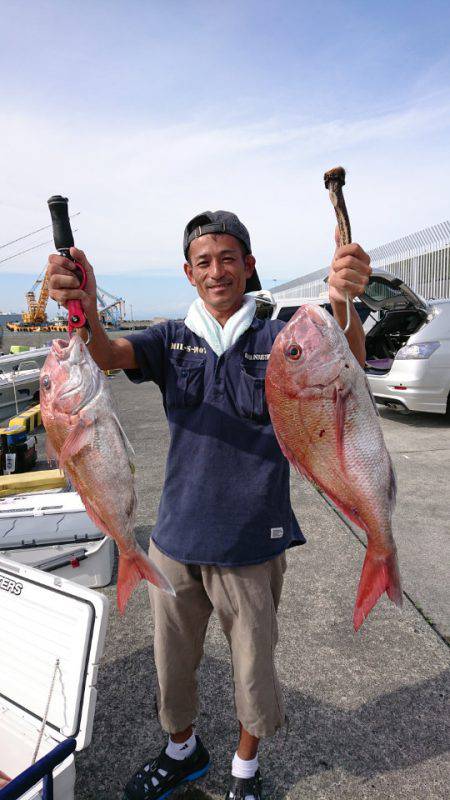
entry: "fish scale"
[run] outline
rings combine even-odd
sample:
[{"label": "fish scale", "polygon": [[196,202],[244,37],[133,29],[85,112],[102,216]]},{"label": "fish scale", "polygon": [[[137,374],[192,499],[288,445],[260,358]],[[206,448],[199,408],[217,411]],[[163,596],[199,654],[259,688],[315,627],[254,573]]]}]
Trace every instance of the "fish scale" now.
[{"label": "fish scale", "polygon": [[395,503],[395,477],[390,457],[385,444],[377,411],[369,390],[364,372],[351,352],[344,334],[333,318],[321,307],[303,305],[276,337],[269,360],[266,377],[266,396],[273,427],[282,450],[293,466],[330,498],[348,518],[367,533],[368,547],[359,585],[354,615],[354,626],[356,631],[384,591],[395,604],[402,605],[402,593],[395,545],[392,533],[392,519]]}]

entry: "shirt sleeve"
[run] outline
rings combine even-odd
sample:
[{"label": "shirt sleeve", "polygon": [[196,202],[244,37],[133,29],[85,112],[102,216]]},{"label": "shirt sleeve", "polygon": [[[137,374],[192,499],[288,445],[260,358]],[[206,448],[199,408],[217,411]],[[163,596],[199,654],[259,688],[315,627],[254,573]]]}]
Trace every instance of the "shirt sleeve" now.
[{"label": "shirt sleeve", "polygon": [[141,383],[147,381],[153,381],[162,388],[164,380],[164,357],[166,346],[167,325],[164,323],[147,328],[141,332],[124,337],[132,344],[138,365],[138,369],[127,369],[123,371],[133,383]]}]

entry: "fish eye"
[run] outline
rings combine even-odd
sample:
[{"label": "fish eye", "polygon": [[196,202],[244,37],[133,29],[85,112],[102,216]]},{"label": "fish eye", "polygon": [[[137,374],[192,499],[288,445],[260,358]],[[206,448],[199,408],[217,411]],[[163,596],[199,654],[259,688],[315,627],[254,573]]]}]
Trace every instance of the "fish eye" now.
[{"label": "fish eye", "polygon": [[51,380],[49,376],[48,375],[44,375],[41,382],[44,389],[49,390],[51,386]]},{"label": "fish eye", "polygon": [[296,361],[301,357],[302,353],[302,348],[298,343],[293,343],[288,346],[286,352],[286,356],[291,360]]}]

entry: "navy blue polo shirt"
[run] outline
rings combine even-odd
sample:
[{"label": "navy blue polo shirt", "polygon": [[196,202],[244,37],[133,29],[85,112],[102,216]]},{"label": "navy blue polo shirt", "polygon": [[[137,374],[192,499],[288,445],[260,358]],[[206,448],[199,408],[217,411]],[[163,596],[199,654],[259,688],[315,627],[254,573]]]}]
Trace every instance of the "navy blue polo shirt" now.
[{"label": "navy blue polo shirt", "polygon": [[132,382],[153,381],[160,387],[170,430],[170,446],[167,460],[165,482],[152,539],[163,553],[183,563],[205,564],[230,567],[261,563],[278,555],[288,547],[306,542],[291,507],[289,481],[289,465],[277,442],[266,405],[264,380],[269,356],[274,339],[285,323],[255,318],[247,331],[219,357],[203,338],[194,333],[181,321],[169,320],[126,338],[132,341],[139,369],[125,371]]}]

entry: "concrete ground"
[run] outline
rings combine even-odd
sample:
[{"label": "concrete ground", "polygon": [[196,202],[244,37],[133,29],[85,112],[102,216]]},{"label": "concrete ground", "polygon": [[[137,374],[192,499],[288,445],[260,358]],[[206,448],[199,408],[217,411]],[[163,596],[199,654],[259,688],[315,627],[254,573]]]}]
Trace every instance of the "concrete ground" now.
[{"label": "concrete ground", "polygon": [[[352,627],[353,606],[364,553],[362,533],[343,522],[318,494],[295,473],[292,478],[292,503],[309,543],[288,553],[288,568],[279,616],[281,630],[276,661],[287,704],[290,728],[260,746],[265,799],[320,800],[442,800],[450,796],[450,719],[448,707],[449,661],[445,639],[450,634],[448,579],[450,524],[447,483],[450,464],[450,420],[439,416],[419,414],[404,417],[382,408],[381,423],[396,469],[399,487],[395,526],[405,598],[402,612],[383,597],[356,636]],[[153,699],[155,675],[152,653],[152,623],[146,588],[142,583],[131,599],[124,618],[120,618],[115,603],[115,579],[103,592],[112,600],[104,655],[99,672],[97,705],[92,742],[77,758],[76,800],[121,800],[121,789],[134,769],[162,747],[165,739],[156,719]],[[185,800],[218,800],[225,795],[231,758],[237,739],[228,648],[215,618],[211,618],[200,675],[201,705],[197,729],[211,752],[213,767],[202,782],[184,791]],[[137,536],[145,548],[155,519],[163,482],[168,436],[159,391],[154,385],[133,386],[120,374],[110,379],[122,420],[137,453],[137,477],[140,499]],[[40,344],[52,337],[48,334],[16,335],[7,342]]]},{"label": "concrete ground", "polygon": [[[400,485],[395,527],[406,595],[403,611],[399,611],[383,597],[356,636],[352,627],[352,610],[364,554],[363,545],[324,500],[296,474],[292,479],[293,505],[309,543],[290,552],[280,615],[280,637],[276,659],[289,715],[289,729],[262,743],[260,756],[265,786],[264,798],[303,800],[388,800],[442,800],[450,795],[450,721],[446,704],[450,676],[448,650],[443,638],[448,631],[449,599],[446,590],[445,560],[448,556],[449,520],[446,486],[450,457],[450,421],[423,415],[405,418],[382,410],[382,424],[397,470]],[[116,610],[115,583],[103,590],[112,602],[104,655],[99,673],[97,708],[91,745],[77,756],[76,800],[120,800],[122,788],[132,772],[161,748],[165,740],[154,711],[155,673],[152,654],[152,623],[146,587],[142,584],[135,592],[122,619]],[[224,796],[237,735],[228,648],[214,617],[208,630],[203,663],[200,670],[201,706],[197,729],[211,752],[213,767],[201,783],[184,791],[187,800],[217,800]],[[110,378],[122,422],[137,453],[137,475],[140,499],[137,536],[145,547],[155,521],[163,480],[168,437],[159,391],[154,385],[132,386],[122,374]]]}]

